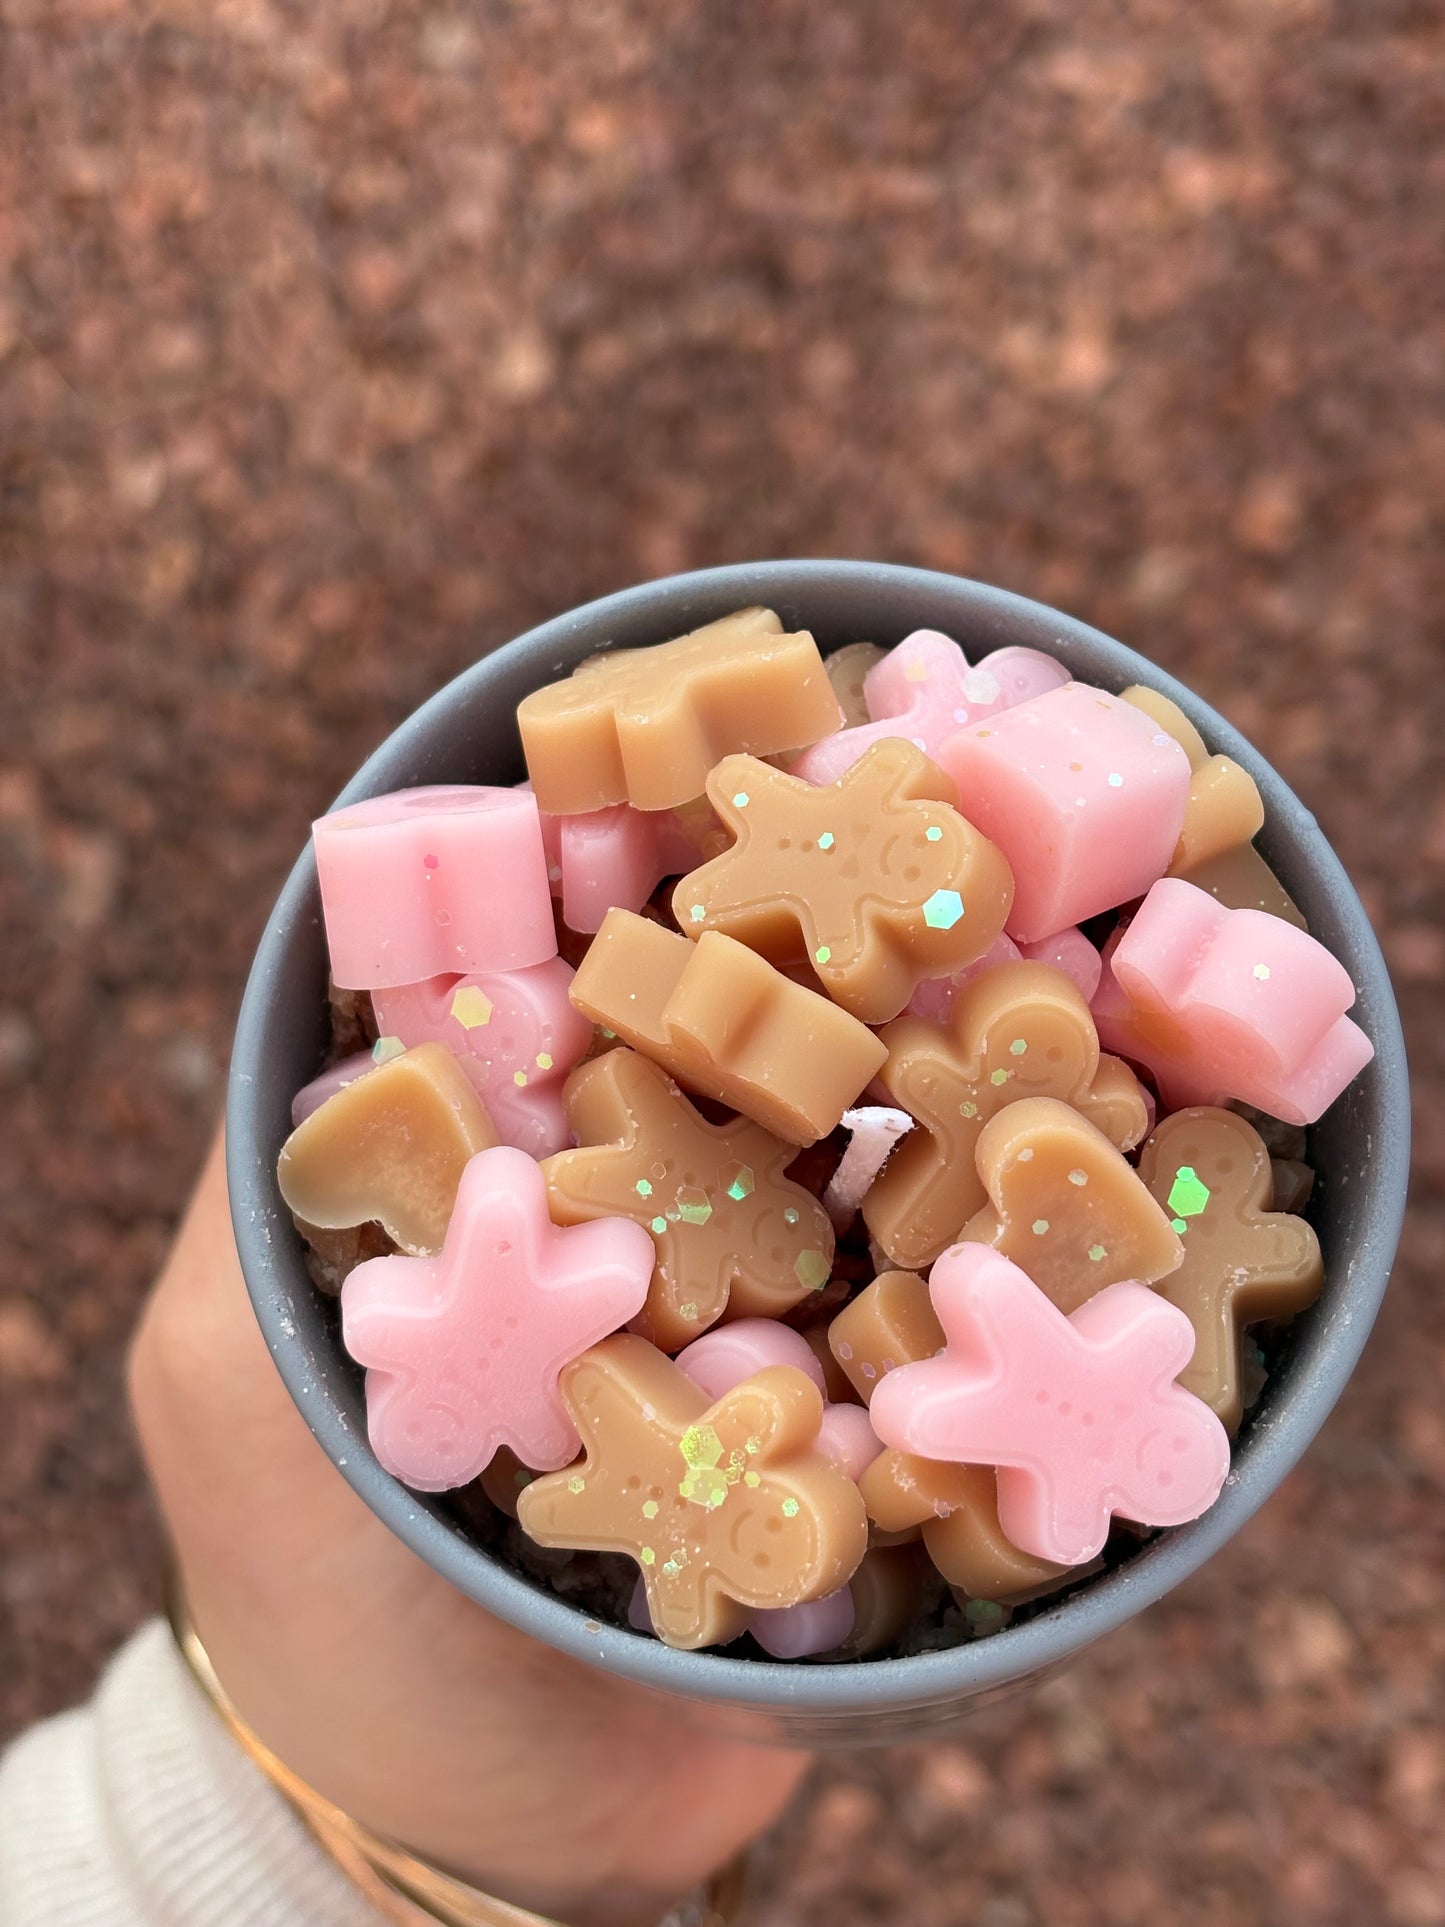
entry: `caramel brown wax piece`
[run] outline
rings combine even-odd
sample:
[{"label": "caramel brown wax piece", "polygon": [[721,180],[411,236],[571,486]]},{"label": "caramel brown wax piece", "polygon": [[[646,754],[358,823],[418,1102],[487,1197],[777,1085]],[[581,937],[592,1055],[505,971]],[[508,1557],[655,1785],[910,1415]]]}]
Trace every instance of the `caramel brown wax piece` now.
[{"label": "caramel brown wax piece", "polygon": [[942,1463],[888,1449],[865,1471],[859,1485],[870,1518],[886,1531],[894,1532],[921,1525],[925,1550],[945,1580],[971,1597],[1018,1604],[1056,1585],[1073,1570],[1024,1552],[1007,1540],[998,1518],[997,1472],[991,1467]]},{"label": "caramel brown wax piece", "polygon": [[863,1216],[872,1236],[896,1265],[919,1267],[929,1264],[957,1237],[963,1223],[985,1203],[985,1190],[974,1161],[980,1133],[991,1116],[1024,1098],[1046,1095],[1068,1103],[1122,1150],[1140,1143],[1149,1124],[1146,1101],[1134,1073],[1118,1059],[1100,1055],[1095,1023],[1078,988],[1063,972],[1045,964],[1022,961],[997,965],[964,987],[944,1025],[911,1014],[898,1018],[880,1033],[889,1055],[880,1080],[891,1098],[924,1126],[903,1138],[863,1200]]},{"label": "caramel brown wax piece", "polygon": [[729,1641],[744,1630],[749,1613],[815,1600],[848,1584],[866,1550],[867,1519],[856,1485],[814,1449],[823,1411],[821,1395],[806,1374],[789,1367],[768,1367],[712,1403],[674,1364],[644,1340],[625,1333],[605,1340],[563,1371],[562,1394],[583,1441],[586,1458],[571,1469],[536,1479],[520,1493],[517,1512],[523,1529],[541,1545],[626,1553],[640,1564],[652,1626],[668,1645],[691,1649]]},{"label": "caramel brown wax piece", "polygon": [[915,1273],[892,1270],[880,1275],[835,1316],[828,1328],[829,1349],[859,1397],[866,1405],[878,1380],[888,1370],[935,1355],[945,1344],[944,1334],[932,1307],[926,1284]]},{"label": "caramel brown wax piece", "polygon": [[1313,1191],[1315,1173],[1308,1164],[1296,1159],[1271,1158],[1272,1184],[1271,1210],[1276,1213],[1298,1215],[1303,1212]]},{"label": "caramel brown wax piece", "polygon": [[[993,1468],[945,1464],[889,1449],[871,1464],[859,1482],[871,1520],[889,1536],[922,1527],[925,1547],[944,1578],[978,1597],[1004,1601],[1033,1595],[1067,1570],[1023,1553],[1007,1540],[997,1519],[997,1477]],[[829,1347],[866,1404],[885,1372],[935,1355],[946,1342],[924,1281],[910,1272],[884,1272],[834,1318],[829,1328]]]},{"label": "caramel brown wax piece", "polygon": [[1141,684],[1122,691],[1122,700],[1141,710],[1186,751],[1192,772],[1183,827],[1167,874],[1193,882],[1227,907],[1259,909],[1305,928],[1304,918],[1252,844],[1264,822],[1264,806],[1253,778],[1239,765],[1221,753],[1211,756],[1203,739],[1183,711],[1167,697]]},{"label": "caramel brown wax piece", "polygon": [[360,1264],[371,1258],[394,1252],[398,1248],[379,1224],[373,1221],[337,1229],[323,1229],[298,1218],[295,1225],[308,1245],[307,1268],[313,1284],[327,1296],[339,1296],[346,1277]]},{"label": "caramel brown wax piece", "polygon": [[794,1148],[745,1118],[718,1125],[706,1123],[663,1069],[631,1051],[619,1048],[574,1070],[562,1094],[569,1124],[581,1147],[544,1160],[551,1216],[560,1225],[604,1217],[629,1217],[652,1234],[658,1255],[646,1305],[636,1327],[665,1349],[676,1350],[698,1336],[729,1309],[734,1315],[777,1316],[827,1284],[834,1250],[832,1223],[817,1198],[784,1176]]},{"label": "caramel brown wax piece", "polygon": [[614,908],[578,969],[569,994],[577,1008],[664,1067],[688,1087],[737,1109],[795,1145],[809,1144],[828,1134],[884,1061],[886,1049],[867,1028],[825,998],[795,984],[742,944],[713,932],[695,944],[641,917]]},{"label": "caramel brown wax piece", "polygon": [[924,1606],[928,1589],[928,1561],[912,1546],[870,1548],[850,1583],[854,1619],[853,1630],[835,1657],[841,1660],[860,1658],[894,1645],[914,1624]]},{"label": "caramel brown wax piece", "polygon": [[290,1135],[279,1156],[277,1176],[282,1196],[296,1217],[328,1231],[377,1221],[401,1250],[415,1256],[433,1255],[441,1249],[463,1169],[471,1156],[500,1142],[487,1113],[462,1069],[442,1044],[426,1044],[390,1059],[331,1096]]},{"label": "caramel brown wax piece", "polygon": [[683,879],[673,893],[673,910],[680,929],[692,936],[711,929],[736,938],[777,964],[808,962],[833,1000],[865,1023],[882,1023],[898,1014],[922,978],[948,975],[985,954],[1000,932],[1013,899],[1013,878],[1003,855],[953,808],[955,786],[914,744],[900,737],[877,742],[834,783],[817,787],[744,755],[727,757],[708,776],[708,798],[735,840],[731,848]]},{"label": "caramel brown wax piece", "polygon": [[1183,1264],[1155,1285],[1159,1293],[1186,1313],[1197,1332],[1195,1353],[1177,1381],[1209,1405],[1231,1432],[1238,1428],[1244,1410],[1241,1387],[1243,1327],[1254,1321],[1290,1317],[1315,1301],[1324,1278],[1317,1235],[1303,1219],[1270,1210],[1274,1183],[1267,1147],[1245,1119],[1222,1109],[1199,1107],[1179,1111],[1160,1123],[1141,1153],[1140,1178],[1172,1219],[1183,1248]]},{"label": "caramel brown wax piece", "polygon": [[842,713],[842,727],[864,726],[872,720],[864,694],[864,682],[868,672],[888,653],[878,645],[866,641],[848,644],[825,657],[825,669]]},{"label": "caramel brown wax piece", "polygon": [[743,750],[762,755],[804,748],[839,726],[839,707],[814,640],[807,631],[785,634],[775,613],[754,607],[654,647],[613,652],[582,663],[572,676],[524,697],[516,712],[530,777],[541,809],[551,814],[585,813],[627,801],[644,810],[663,810],[700,796],[709,770],[727,753]]},{"label": "caramel brown wax piece", "polygon": [[1127,1280],[1155,1283],[1181,1266],[1185,1254],[1168,1216],[1128,1162],[1093,1125],[1067,1105],[1049,1098],[1029,1098],[1008,1107],[984,1126],[976,1147],[976,1166],[990,1201],[964,1225],[959,1241],[989,1244],[1021,1268],[1067,1316],[1108,1285]]}]

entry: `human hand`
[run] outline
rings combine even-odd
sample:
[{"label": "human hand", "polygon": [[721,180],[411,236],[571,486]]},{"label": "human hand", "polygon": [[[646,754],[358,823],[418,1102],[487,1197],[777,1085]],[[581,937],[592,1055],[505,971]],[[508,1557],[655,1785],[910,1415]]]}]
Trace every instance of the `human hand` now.
[{"label": "human hand", "polygon": [[354,1495],[311,1436],[284,1388],[251,1311],[233,1239],[219,1139],[137,1331],[131,1355],[130,1392],[145,1458],[177,1551],[193,1619],[228,1693],[247,1723],[290,1769],[363,1824],[493,1893],[582,1927],[647,1924],[775,1819],[807,1767],[806,1757],[720,1738],[691,1724],[687,1710],[556,1653],[490,1617],[414,1556]]}]

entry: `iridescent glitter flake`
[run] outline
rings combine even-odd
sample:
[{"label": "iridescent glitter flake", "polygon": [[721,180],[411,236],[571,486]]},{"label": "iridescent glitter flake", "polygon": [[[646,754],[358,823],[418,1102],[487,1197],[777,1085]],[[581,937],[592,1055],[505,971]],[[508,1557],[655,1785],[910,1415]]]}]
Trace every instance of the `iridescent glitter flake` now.
[{"label": "iridescent glitter flake", "polygon": [[1050,1226],[1050,1221],[1044,1218],[1040,1218],[1033,1221],[1032,1228],[1034,1235],[1043,1236],[1048,1233]]},{"label": "iridescent glitter flake", "polygon": [[1082,1187],[1088,1184],[1088,1174],[1081,1169],[1073,1169],[1068,1174],[1068,1182],[1076,1187]]},{"label": "iridescent glitter flake", "polygon": [[694,1225],[705,1225],[712,1216],[713,1208],[705,1193],[697,1188],[684,1188],[678,1192],[678,1215],[683,1222]]},{"label": "iridescent glitter flake", "polygon": [[638,1194],[644,1198],[652,1197],[653,1191],[653,1186],[650,1180],[643,1178],[636,1180],[635,1187]]},{"label": "iridescent glitter flake", "polygon": [[662,1235],[667,1229],[668,1221],[665,1215],[657,1215],[650,1222],[650,1228],[657,1235]]},{"label": "iridescent glitter flake", "polygon": [[784,1516],[791,1519],[797,1516],[800,1509],[798,1499],[791,1497],[782,1500],[781,1509]]},{"label": "iridescent glitter flake", "polygon": [[753,1171],[749,1166],[739,1164],[727,1186],[727,1193],[730,1198],[739,1202],[748,1197],[754,1189],[755,1179]]},{"label": "iridescent glitter flake", "polygon": [[380,1036],[372,1047],[372,1056],[375,1064],[383,1064],[403,1054],[406,1048],[399,1037],[392,1036]]},{"label": "iridescent glitter flake", "polygon": [[824,832],[817,838],[817,846],[820,851],[828,852],[834,848],[835,840],[833,832]]},{"label": "iridescent glitter flake", "polygon": [[550,1054],[545,1052],[539,1052],[534,1060],[537,1067],[543,1070],[552,1070],[554,1060]]},{"label": "iridescent glitter flake", "polygon": [[960,894],[956,890],[938,889],[923,904],[924,921],[932,928],[946,930],[953,928],[964,915],[964,907]]},{"label": "iridescent glitter flake", "polygon": [[690,906],[690,917],[693,922],[703,922],[706,916],[706,907],[700,903],[695,903]]},{"label": "iridescent glitter flake", "polygon": [[650,1499],[644,1502],[641,1509],[644,1517],[649,1520],[655,1519],[658,1515],[660,1509],[659,1504],[656,1500]]},{"label": "iridescent glitter flake", "polygon": [[680,1450],[687,1470],[678,1488],[681,1498],[711,1512],[725,1503],[729,1487],[741,1476],[741,1467],[722,1466],[723,1446],[718,1434],[712,1426],[698,1424],[688,1427],[680,1442]]},{"label": "iridescent glitter flake", "polygon": [[493,1003],[479,987],[474,985],[460,987],[453,996],[449,1013],[466,1030],[487,1025],[493,1013]]},{"label": "iridescent glitter flake", "polygon": [[830,946],[824,945],[818,947],[815,953],[815,962],[821,965],[827,964],[832,956]]},{"label": "iridescent glitter flake", "polygon": [[1210,1188],[1198,1176],[1193,1165],[1178,1166],[1168,1197],[1168,1209],[1174,1214],[1173,1227],[1177,1235],[1187,1231],[1187,1220],[1201,1215],[1207,1207],[1211,1194]]},{"label": "iridescent glitter flake", "polygon": [[513,1073],[513,1082],[519,1088],[525,1087],[528,1081],[528,1075],[526,1071],[522,1070],[518,1070]]},{"label": "iridescent glitter flake", "polygon": [[934,825],[927,828],[925,832],[926,840],[932,843],[936,843],[942,839],[943,832],[941,827]]},{"label": "iridescent glitter flake", "polygon": [[1090,1247],[1087,1256],[1091,1262],[1101,1262],[1107,1255],[1106,1247],[1097,1243]]},{"label": "iridescent glitter flake", "polygon": [[801,1284],[808,1290],[821,1290],[828,1282],[830,1275],[830,1266],[822,1251],[814,1249],[804,1249],[795,1260],[794,1271]]},{"label": "iridescent glitter flake", "polygon": [[1270,967],[1261,962],[1254,965],[1252,974],[1255,979],[1261,981],[1267,981],[1270,977]]},{"label": "iridescent glitter flake", "polygon": [[1026,1054],[1028,1047],[1027,1040],[1023,1038],[1016,1038],[1010,1044],[1010,1053],[1016,1056]]}]

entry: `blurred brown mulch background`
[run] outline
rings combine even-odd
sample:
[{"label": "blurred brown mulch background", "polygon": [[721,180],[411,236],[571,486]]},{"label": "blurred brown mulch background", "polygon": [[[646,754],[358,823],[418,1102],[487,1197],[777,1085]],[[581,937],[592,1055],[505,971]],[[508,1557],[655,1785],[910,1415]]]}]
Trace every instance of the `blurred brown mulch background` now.
[{"label": "blurred brown mulch background", "polygon": [[0,1731],[66,1704],[155,1600],[157,1547],[119,1395],[123,1344],[220,1102],[231,1020],[255,935],[306,826],[365,752],[420,698],[488,646],[575,602],[658,572],[775,553],[880,556],[973,574],[1068,606],[1188,678],[1248,732],[1318,811],[1376,916],[1413,1029],[1419,1147],[1414,1219],[1382,1326],[1343,1407],[1288,1488],[1209,1571],[1052,1685],[980,1717],[959,1743],[831,1764],[785,1832],[759,1922],[981,1927],[1445,1923],[1445,1524],[1445,1091],[1442,1087],[1445,371],[1439,214],[1445,199],[1445,15],[1409,0],[999,0],[999,4],[489,0],[458,9],[393,1],[0,0],[0,1204]]}]

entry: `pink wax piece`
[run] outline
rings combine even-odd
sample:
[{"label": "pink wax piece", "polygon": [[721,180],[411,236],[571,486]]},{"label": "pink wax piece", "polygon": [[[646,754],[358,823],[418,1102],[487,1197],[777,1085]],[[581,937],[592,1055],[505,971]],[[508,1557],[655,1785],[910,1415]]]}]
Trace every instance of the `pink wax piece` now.
[{"label": "pink wax piece", "polygon": [[866,1407],[847,1401],[826,1404],[817,1440],[817,1449],[837,1467],[856,1482],[883,1450],[882,1443],[873,1428]]},{"label": "pink wax piece", "polygon": [[335,1063],[296,1093],[292,1100],[291,1121],[294,1129],[338,1091],[376,1067],[376,1060],[370,1051],[353,1054]]},{"label": "pink wax piece", "polygon": [[655,1259],[653,1242],[642,1226],[614,1217],[560,1229],[549,1220],[545,1182],[535,1161],[512,1146],[497,1146],[472,1157],[464,1171],[442,1252],[432,1259],[390,1255],[363,1262],[347,1276],[341,1297],[343,1339],[350,1354],[366,1367],[368,1437],[383,1468],[418,1491],[447,1490],[475,1479],[504,1444],[534,1471],[558,1470],[574,1457],[581,1443],[559,1394],[561,1368],[635,1316],[645,1301]]},{"label": "pink wax piece", "polygon": [[922,1016],[935,1023],[943,1023],[948,1020],[958,994],[966,984],[998,964],[1020,960],[1022,952],[1007,934],[1001,932],[983,956],[949,976],[920,981],[906,1007],[907,1013]]},{"label": "pink wax piece", "polygon": [[502,1140],[540,1159],[572,1144],[561,1101],[561,1085],[593,1041],[593,1025],[571,1005],[568,993],[575,972],[562,958],[556,956],[525,970],[438,976],[419,983],[376,990],[372,998],[380,1030],[411,1048],[426,1042],[441,1042],[454,1054],[470,1079]]},{"label": "pink wax piece", "polygon": [[1354,988],[1344,967],[1311,935],[1284,920],[1253,909],[1227,909],[1208,893],[1181,879],[1163,879],[1154,885],[1130,924],[1111,939],[1104,954],[1104,972],[1092,1005],[1102,1046],[1143,1064],[1155,1076],[1167,1109],[1239,1099],[1289,1123],[1313,1123],[1373,1056],[1373,1045],[1360,1027],[1344,1014],[1354,1002]]},{"label": "pink wax piece", "polygon": [[713,1328],[688,1344],[676,1355],[675,1364],[714,1402],[756,1373],[773,1366],[786,1365],[803,1372],[826,1395],[826,1383],[822,1365],[804,1337],[792,1328],[768,1318],[746,1318]]},{"label": "pink wax piece", "polygon": [[985,1245],[963,1244],[946,1251],[930,1273],[930,1294],[948,1343],[935,1358],[899,1367],[878,1381],[869,1409],[878,1435],[895,1448],[931,1459],[998,1467],[999,1519],[1007,1538],[1022,1550],[1065,1566],[1084,1564],[1103,1549],[1112,1513],[1149,1526],[1177,1525],[1201,1515],[1217,1497],[1230,1466],[1229,1437],[1209,1406],[1173,1382],[1192,1356],[1195,1338],[1188,1316],[1142,1284],[1126,1282],[1107,1287],[1066,1318],[1017,1266]]},{"label": "pink wax piece", "polygon": [[515,789],[484,786],[443,786],[404,790],[349,806],[315,821],[313,835],[333,978],[343,988],[372,990],[417,982],[444,973],[522,969],[553,957],[557,949],[539,815],[534,797]]},{"label": "pink wax piece", "polygon": [[689,871],[702,861],[704,835],[717,821],[710,810],[644,812],[626,803],[583,814],[555,816],[542,813],[541,820],[552,894],[561,896],[564,924],[579,934],[595,934],[612,906],[639,912],[664,877]]},{"label": "pink wax piece", "polygon": [[1071,683],[949,736],[937,759],[958,786],[960,811],[1003,851],[1015,874],[1015,897],[1006,929],[1016,942],[1029,944],[1145,893],[1169,866],[1183,821],[1191,773],[1186,752],[1141,711],[1090,685]]},{"label": "pink wax piece", "polygon": [[855,1610],[850,1587],[845,1587],[820,1599],[787,1607],[757,1611],[750,1615],[748,1630],[770,1656],[780,1660],[800,1659],[837,1650],[852,1634],[855,1622]]},{"label": "pink wax piece", "polygon": [[1100,953],[1083,933],[1075,927],[1069,927],[1035,942],[1020,945],[1020,954],[1024,959],[1043,963],[1062,970],[1075,984],[1086,1002],[1091,1001],[1098,987],[1102,968]]},{"label": "pink wax piece", "polygon": [[939,632],[920,630],[909,635],[874,665],[865,678],[864,695],[871,721],[827,736],[791,763],[793,773],[818,786],[834,782],[874,743],[889,737],[905,736],[936,761],[944,740],[959,729],[1069,682],[1069,672],[1053,658],[1027,648],[1009,647],[993,652],[971,669],[959,644]]}]

